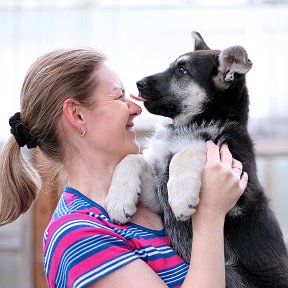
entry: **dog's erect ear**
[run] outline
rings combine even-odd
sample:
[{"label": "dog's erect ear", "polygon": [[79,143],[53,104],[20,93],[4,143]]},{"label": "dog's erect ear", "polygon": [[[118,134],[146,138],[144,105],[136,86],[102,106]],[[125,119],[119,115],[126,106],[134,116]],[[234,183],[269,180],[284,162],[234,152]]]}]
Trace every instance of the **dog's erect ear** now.
[{"label": "dog's erect ear", "polygon": [[221,89],[225,89],[229,87],[229,85],[234,79],[234,73],[242,74],[246,74],[250,70],[252,66],[252,62],[248,57],[248,55],[246,51],[243,47],[239,46],[232,46],[222,51],[219,56],[219,64],[218,71],[219,71],[218,75],[214,77],[214,81],[217,87]]},{"label": "dog's erect ear", "polygon": [[252,67],[252,63],[250,59],[249,60],[248,55],[246,51],[243,47],[239,46],[234,46],[226,49],[221,52],[219,56],[219,66],[218,71],[225,75],[224,80],[227,81],[233,81],[234,79],[234,73],[242,74],[246,74],[251,68]]},{"label": "dog's erect ear", "polygon": [[200,34],[198,32],[194,31],[193,32],[192,30],[191,35],[194,40],[194,50],[211,50],[207,45]]}]

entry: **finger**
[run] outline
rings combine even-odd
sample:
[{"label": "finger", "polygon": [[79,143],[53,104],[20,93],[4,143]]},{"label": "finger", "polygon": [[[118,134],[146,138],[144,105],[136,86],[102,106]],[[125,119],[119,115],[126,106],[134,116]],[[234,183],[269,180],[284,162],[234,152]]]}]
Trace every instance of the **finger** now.
[{"label": "finger", "polygon": [[216,162],[220,162],[220,160],[219,147],[211,141],[209,141],[211,140],[207,141],[207,165],[212,164]]},{"label": "finger", "polygon": [[247,186],[248,182],[248,174],[245,172],[244,171],[240,179],[240,183],[239,184],[241,188],[243,190],[242,194],[243,193]]},{"label": "finger", "polygon": [[241,176],[243,167],[241,162],[233,158],[232,161],[232,168],[233,172],[239,176],[239,177]]},{"label": "finger", "polygon": [[220,150],[220,158],[222,163],[225,167],[230,169],[232,165],[232,155],[229,149],[227,144],[223,144]]}]

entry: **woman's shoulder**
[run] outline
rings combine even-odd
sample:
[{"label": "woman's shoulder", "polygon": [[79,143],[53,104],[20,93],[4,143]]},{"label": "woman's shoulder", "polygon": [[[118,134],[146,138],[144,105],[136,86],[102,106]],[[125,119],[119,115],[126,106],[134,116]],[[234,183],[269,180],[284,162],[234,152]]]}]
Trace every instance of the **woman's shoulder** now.
[{"label": "woman's shoulder", "polygon": [[[82,235],[85,230],[91,231],[95,235],[99,232],[104,229],[106,231],[111,229],[108,224],[109,217],[105,209],[100,205],[94,202],[82,194],[78,191],[72,188],[66,186],[62,195],[60,198],[55,210],[47,227],[44,234],[44,243],[48,242],[53,237],[63,237],[67,235],[71,236],[74,232],[78,234]],[[87,232],[83,234],[87,235]]]},{"label": "woman's shoulder", "polygon": [[57,218],[52,219],[45,232],[44,237],[44,267],[46,276],[50,286],[48,287],[66,287],[67,283],[78,283],[75,288],[83,280],[83,283],[89,283],[102,277],[106,274],[113,271],[117,268],[137,259],[137,255],[133,253],[131,246],[127,240],[110,224],[106,214],[97,207],[91,207],[83,205],[77,209],[70,209],[68,213],[62,215]]},{"label": "woman's shoulder", "polygon": [[67,250],[68,246],[93,238],[93,241],[102,241],[104,238],[106,243],[117,241],[120,246],[125,246],[132,250],[149,246],[157,246],[170,245],[164,229],[155,230],[129,222],[124,225],[119,225],[112,222],[105,208],[89,199],[77,191],[66,187],[56,208],[52,218],[44,233],[43,242],[45,251],[57,249],[62,251]]}]

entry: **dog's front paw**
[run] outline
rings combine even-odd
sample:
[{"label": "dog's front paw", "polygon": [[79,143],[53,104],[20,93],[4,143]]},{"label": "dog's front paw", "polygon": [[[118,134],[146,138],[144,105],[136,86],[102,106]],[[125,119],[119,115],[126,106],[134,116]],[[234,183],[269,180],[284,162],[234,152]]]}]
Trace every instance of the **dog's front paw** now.
[{"label": "dog's front paw", "polygon": [[121,193],[119,193],[119,187],[110,187],[108,195],[105,202],[106,209],[112,222],[119,224],[123,224],[127,223],[136,212],[136,206],[140,193],[140,184],[137,188],[137,184],[135,188],[130,186],[128,189],[131,188],[131,191],[127,191],[127,187],[125,193],[127,197],[122,197]]},{"label": "dog's front paw", "polygon": [[188,220],[195,211],[199,201],[199,196],[201,184],[201,176],[206,157],[206,146],[202,143],[198,143],[197,146],[184,149],[174,155],[170,163],[169,170],[169,180],[167,184],[168,192],[168,200],[171,208],[177,220],[185,221]]},{"label": "dog's front paw", "polygon": [[138,201],[141,191],[141,177],[147,165],[145,160],[142,155],[138,154],[132,154],[125,157],[117,166],[114,172],[112,179],[111,185],[109,189],[108,194],[105,201],[105,206],[111,220],[116,223],[121,224],[127,223],[136,212],[136,205]]},{"label": "dog's front paw", "polygon": [[188,220],[195,211],[197,206],[199,202],[199,192],[200,186],[199,188],[195,186],[195,183],[189,183],[188,178],[182,177],[180,178],[186,183],[175,181],[168,181],[169,200],[169,204],[177,220],[184,221]]}]

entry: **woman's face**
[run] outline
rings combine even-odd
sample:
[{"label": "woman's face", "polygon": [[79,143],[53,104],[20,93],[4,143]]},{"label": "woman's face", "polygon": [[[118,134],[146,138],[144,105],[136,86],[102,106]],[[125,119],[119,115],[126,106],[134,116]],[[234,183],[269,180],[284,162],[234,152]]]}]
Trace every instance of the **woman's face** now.
[{"label": "woman's face", "polygon": [[95,103],[87,109],[86,136],[93,146],[93,148],[102,153],[107,153],[108,157],[114,157],[120,161],[121,159],[129,154],[134,154],[139,153],[139,145],[136,140],[136,134],[133,128],[134,124],[133,121],[134,117],[139,115],[142,110],[138,105],[125,98],[125,93],[123,85],[117,74],[113,70],[109,68],[107,64],[103,63],[97,71],[99,83],[93,95]]}]

